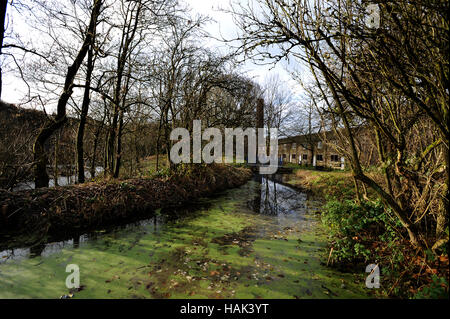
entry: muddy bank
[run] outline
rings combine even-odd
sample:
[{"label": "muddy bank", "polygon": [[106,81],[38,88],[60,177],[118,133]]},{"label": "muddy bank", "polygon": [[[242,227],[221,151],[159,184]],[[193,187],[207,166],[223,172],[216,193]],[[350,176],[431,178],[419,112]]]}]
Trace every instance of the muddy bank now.
[{"label": "muddy bank", "polygon": [[0,236],[7,236],[39,232],[40,234],[59,235],[70,232],[92,229],[115,223],[148,216],[156,209],[179,206],[201,197],[230,188],[238,187],[244,184],[252,177],[251,170],[220,165],[205,166],[193,166],[183,173],[164,178],[142,179],[137,179],[96,183],[47,189],[32,190],[13,193],[0,189]]}]

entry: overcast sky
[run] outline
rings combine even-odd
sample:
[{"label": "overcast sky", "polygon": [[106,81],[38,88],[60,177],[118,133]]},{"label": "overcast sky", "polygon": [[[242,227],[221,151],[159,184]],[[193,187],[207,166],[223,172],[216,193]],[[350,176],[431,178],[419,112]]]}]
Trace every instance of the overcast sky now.
[{"label": "overcast sky", "polygon": [[[220,10],[230,8],[230,0],[184,0],[192,9],[192,15],[199,14],[211,17],[214,21],[210,22],[205,27],[212,37],[219,38],[223,37],[229,39],[235,38],[239,31],[235,25],[230,14]],[[257,82],[262,84],[267,76],[274,74],[278,74],[295,95],[299,96],[301,93],[301,88],[299,84],[292,80],[285,68],[286,66],[281,63],[275,66],[271,65],[260,66],[248,60],[241,68],[241,72],[252,78]],[[7,102],[19,104],[22,101],[27,91],[25,85],[11,74],[4,74],[2,99]],[[24,17],[18,16],[15,11],[9,8],[10,22],[14,24],[14,31],[19,33],[27,33],[31,32],[26,28],[24,21]],[[219,41],[210,38],[205,45],[225,53],[227,49],[225,44]]]}]

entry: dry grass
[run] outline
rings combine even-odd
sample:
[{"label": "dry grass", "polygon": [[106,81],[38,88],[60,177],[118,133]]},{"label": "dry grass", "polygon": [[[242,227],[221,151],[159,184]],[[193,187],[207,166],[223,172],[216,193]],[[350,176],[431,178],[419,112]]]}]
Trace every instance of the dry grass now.
[{"label": "dry grass", "polygon": [[298,169],[292,176],[289,182],[290,184],[324,197],[328,197],[346,199],[350,199],[354,198],[355,194],[353,181],[351,173],[338,171],[334,172],[326,172]]},{"label": "dry grass", "polygon": [[[294,186],[311,192],[329,199],[344,200],[350,199],[350,200],[355,198],[355,187],[352,173],[348,171],[334,171],[328,172],[303,169],[298,169],[291,177],[289,183]],[[384,188],[384,181],[382,175],[377,172],[367,172],[366,174],[374,180]],[[366,188],[366,196],[371,199],[376,199],[378,196],[373,190]],[[364,188],[362,184],[360,184],[362,193],[364,193]]]}]

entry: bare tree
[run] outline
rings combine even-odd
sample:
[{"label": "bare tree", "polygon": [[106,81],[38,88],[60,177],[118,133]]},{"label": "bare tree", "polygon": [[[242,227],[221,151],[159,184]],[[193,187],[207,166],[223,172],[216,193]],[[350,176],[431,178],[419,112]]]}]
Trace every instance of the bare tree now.
[{"label": "bare tree", "polygon": [[[291,92],[284,81],[281,80],[278,74],[272,75],[265,78],[264,84],[262,85],[263,95],[265,102],[265,123],[267,127],[281,129],[292,114],[291,108],[293,103],[292,101],[293,97]],[[285,132],[281,132],[282,135]]]},{"label": "bare tree", "polygon": [[[96,61],[100,57],[102,57],[103,48],[109,36],[109,32],[111,28],[107,31],[105,35],[102,34],[103,40],[97,40],[97,33],[98,25],[101,21],[97,20],[97,25],[94,31],[88,51],[87,58],[84,93],[80,114],[80,121],[78,127],[76,144],[77,152],[78,183],[85,183],[85,153],[84,149],[85,127],[87,122],[90,103],[91,103],[91,84]],[[96,142],[99,140],[96,137],[94,144],[93,156],[94,158],[93,162],[95,163],[95,155],[97,146]],[[91,172],[91,177],[95,176],[95,167]],[[98,130],[95,134],[101,134]]]},{"label": "bare tree", "polygon": [[98,18],[100,13],[102,2],[101,0],[94,0],[92,10],[88,27],[85,31],[85,37],[80,49],[75,59],[69,68],[67,72],[63,91],[58,101],[57,108],[57,114],[54,120],[49,121],[42,129],[36,139],[34,147],[34,158],[36,163],[35,172],[35,188],[48,187],[49,181],[47,170],[48,157],[45,148],[45,144],[55,131],[64,125],[67,120],[66,111],[67,104],[73,92],[73,86],[75,78],[89,49],[90,44],[94,36]]},{"label": "bare tree", "polygon": [[[336,129],[345,128],[344,133],[340,133],[350,150],[350,162],[355,178],[374,190],[393,211],[408,233],[411,243],[419,247],[424,246],[420,224],[424,216],[431,216],[428,204],[417,210],[417,203],[429,203],[441,200],[443,205],[435,211],[436,232],[438,241],[447,222],[444,211],[448,211],[448,145],[449,138],[448,85],[448,24],[444,16],[449,3],[437,4],[427,0],[410,3],[406,1],[390,2],[380,0],[379,5],[383,23],[379,28],[372,28],[366,23],[367,15],[365,4],[358,2],[334,1],[317,1],[313,4],[307,1],[287,0],[261,0],[247,6],[237,5],[233,10],[238,24],[244,32],[242,36],[242,50],[247,56],[269,58],[276,62],[284,58],[296,59],[308,65],[330,113],[334,115]],[[380,135],[384,156],[388,145],[394,149],[393,156],[383,163],[388,166],[387,178],[397,185],[392,192],[366,174],[360,160],[354,127],[363,121]],[[412,132],[426,122],[433,127],[434,134],[424,144],[424,149],[418,151],[419,156],[413,161],[409,156],[414,150],[408,148],[415,136]],[[430,189],[440,189],[443,184],[445,197]],[[433,164],[426,169],[420,165],[423,161]],[[444,179],[439,178],[443,168],[447,166]]]}]

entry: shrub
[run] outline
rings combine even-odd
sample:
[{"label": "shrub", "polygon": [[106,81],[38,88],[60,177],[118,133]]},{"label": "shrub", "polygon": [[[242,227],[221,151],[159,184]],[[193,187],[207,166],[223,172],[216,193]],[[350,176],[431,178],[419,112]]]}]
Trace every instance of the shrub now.
[{"label": "shrub", "polygon": [[441,277],[436,276],[438,275],[433,275],[432,277],[432,281],[429,285],[424,287],[416,294],[414,296],[415,299],[448,299],[449,297],[448,286],[448,282],[445,278]]},{"label": "shrub", "polygon": [[332,245],[334,249],[333,260],[344,262],[367,261],[375,259],[373,245],[375,242],[380,240],[386,242],[394,243],[398,237],[397,230],[402,228],[397,220],[391,217],[389,210],[382,205],[380,201],[374,202],[365,202],[358,204],[349,200],[341,202],[337,201],[329,201],[326,205],[322,218],[323,222],[329,230],[329,234],[332,240]]}]

